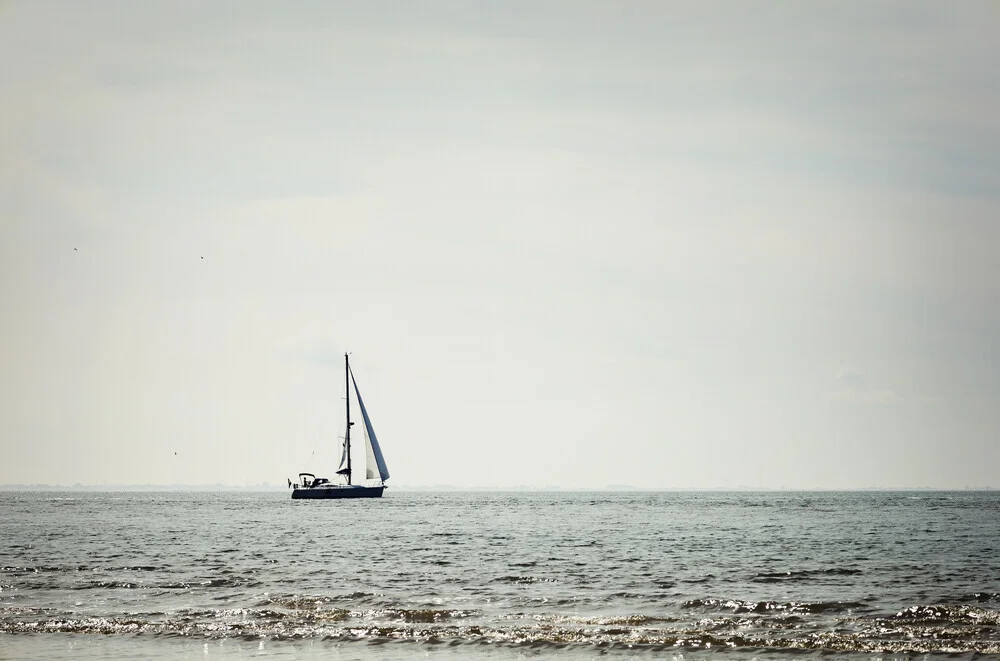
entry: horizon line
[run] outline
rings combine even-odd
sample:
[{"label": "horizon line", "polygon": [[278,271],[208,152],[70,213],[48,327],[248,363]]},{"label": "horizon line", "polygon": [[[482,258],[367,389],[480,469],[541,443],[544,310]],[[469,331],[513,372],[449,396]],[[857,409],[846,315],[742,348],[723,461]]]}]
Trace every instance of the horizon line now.
[{"label": "horizon line", "polygon": [[[394,491],[467,491],[570,492],[746,492],[859,492],[926,491],[948,492],[961,491],[992,491],[998,488],[992,485],[937,486],[879,486],[851,487],[819,486],[794,488],[744,485],[728,486],[673,486],[655,487],[619,484],[590,487],[565,487],[557,485],[482,485],[478,486],[436,484],[432,485],[386,485]],[[217,483],[209,484],[158,484],[150,483],[128,484],[58,484],[32,483],[0,484],[0,491],[198,491],[206,492],[221,491],[242,491],[253,492],[286,491],[290,488],[284,485],[265,483],[238,485]]]}]

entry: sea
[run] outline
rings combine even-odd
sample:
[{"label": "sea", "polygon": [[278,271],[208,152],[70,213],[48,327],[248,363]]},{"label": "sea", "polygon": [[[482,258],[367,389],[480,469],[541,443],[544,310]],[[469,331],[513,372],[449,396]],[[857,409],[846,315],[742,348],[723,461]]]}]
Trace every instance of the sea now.
[{"label": "sea", "polygon": [[1000,491],[931,492],[586,492],[406,491],[389,489],[381,500],[291,500],[288,491],[161,492],[0,491],[0,659],[625,659],[974,659],[1000,655]]}]

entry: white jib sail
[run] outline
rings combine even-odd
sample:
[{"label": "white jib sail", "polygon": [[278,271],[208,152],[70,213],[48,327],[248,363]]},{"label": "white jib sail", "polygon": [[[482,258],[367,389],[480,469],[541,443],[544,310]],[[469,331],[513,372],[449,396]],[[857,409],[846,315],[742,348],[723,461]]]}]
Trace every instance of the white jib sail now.
[{"label": "white jib sail", "polygon": [[373,479],[377,477],[384,481],[390,476],[368,414],[365,407],[352,371],[351,378],[362,415],[366,434],[366,479]]}]

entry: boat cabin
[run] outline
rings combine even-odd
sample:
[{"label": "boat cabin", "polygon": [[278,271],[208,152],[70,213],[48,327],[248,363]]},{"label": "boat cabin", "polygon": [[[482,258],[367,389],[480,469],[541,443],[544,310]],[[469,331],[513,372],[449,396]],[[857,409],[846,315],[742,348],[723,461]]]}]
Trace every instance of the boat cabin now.
[{"label": "boat cabin", "polygon": [[299,473],[299,482],[293,485],[293,488],[307,488],[316,487],[329,482],[328,478],[318,478],[314,475],[309,473]]}]

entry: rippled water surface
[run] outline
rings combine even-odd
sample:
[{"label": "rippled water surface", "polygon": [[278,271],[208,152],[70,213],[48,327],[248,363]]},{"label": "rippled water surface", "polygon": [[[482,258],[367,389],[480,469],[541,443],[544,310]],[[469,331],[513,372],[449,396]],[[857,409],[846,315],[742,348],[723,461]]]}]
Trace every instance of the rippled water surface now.
[{"label": "rippled water surface", "polygon": [[406,658],[587,658],[610,655],[656,658],[791,658],[806,655],[863,658],[900,656],[965,657],[1000,653],[1000,492],[746,493],[426,493],[389,491],[383,500],[291,501],[287,493],[96,493],[0,492],[0,658]]}]

